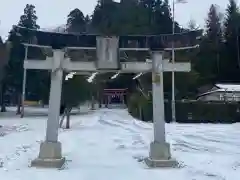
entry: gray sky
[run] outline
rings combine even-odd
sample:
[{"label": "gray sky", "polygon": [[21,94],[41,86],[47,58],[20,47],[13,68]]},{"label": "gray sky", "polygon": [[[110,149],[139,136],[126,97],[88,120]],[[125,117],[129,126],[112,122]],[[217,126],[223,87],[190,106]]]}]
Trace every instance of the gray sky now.
[{"label": "gray sky", "polygon": [[[72,9],[77,8],[81,9],[84,14],[92,14],[94,8],[96,4],[97,0],[2,0],[0,8],[0,36],[6,36],[11,28],[13,24],[15,24],[19,21],[19,17],[23,14],[23,10],[26,4],[29,3],[36,5],[37,16],[39,17],[38,24],[43,28],[48,28],[55,27],[62,24],[66,24],[66,18],[68,14]],[[218,4],[221,9],[224,13],[228,0],[186,0],[189,2],[186,4],[180,4],[176,5],[176,12],[175,10],[176,19],[182,26],[186,26],[191,18],[192,19],[195,20],[197,24],[203,26],[205,21],[207,12],[211,4]],[[169,0],[170,3],[173,0]]]}]

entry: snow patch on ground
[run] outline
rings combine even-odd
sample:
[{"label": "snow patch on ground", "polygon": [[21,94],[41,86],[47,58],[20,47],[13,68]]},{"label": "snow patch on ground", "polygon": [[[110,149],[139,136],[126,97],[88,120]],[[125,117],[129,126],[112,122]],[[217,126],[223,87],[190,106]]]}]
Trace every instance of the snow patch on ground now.
[{"label": "snow patch on ground", "polygon": [[28,127],[25,125],[23,125],[19,124],[21,125],[17,125],[7,126],[8,125],[4,126],[0,126],[0,136],[4,136],[11,133],[18,132],[28,131]]},{"label": "snow patch on ground", "polygon": [[48,180],[53,179],[64,180],[68,179],[75,180],[113,180],[147,180],[145,179],[160,180],[238,180],[240,172],[240,124],[224,125],[200,124],[166,124],[167,141],[171,143],[172,155],[182,164],[182,168],[174,169],[149,169],[142,161],[143,158],[148,156],[149,148],[149,144],[152,139],[152,124],[138,121],[134,119],[128,114],[126,110],[102,109],[90,114],[79,115],[71,117],[71,129],[68,130],[64,129],[59,129],[59,139],[62,143],[63,153],[67,160],[64,169],[38,169],[29,167],[30,161],[38,156],[40,140],[44,140],[47,117],[27,117],[22,119],[18,118],[1,118],[0,121],[6,135],[0,137],[0,178],[10,180]]}]

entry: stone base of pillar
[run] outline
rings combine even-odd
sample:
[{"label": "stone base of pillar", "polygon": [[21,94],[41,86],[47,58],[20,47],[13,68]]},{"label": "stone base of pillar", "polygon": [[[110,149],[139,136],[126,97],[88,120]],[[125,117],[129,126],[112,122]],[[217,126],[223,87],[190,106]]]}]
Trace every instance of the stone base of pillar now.
[{"label": "stone base of pillar", "polygon": [[152,142],[150,145],[150,150],[149,157],[145,159],[145,163],[150,167],[153,168],[162,167],[176,167],[178,166],[178,162],[174,159],[171,157],[170,148],[170,144],[168,143],[164,143]]},{"label": "stone base of pillar", "polygon": [[61,168],[64,164],[65,163],[65,159],[62,155],[61,143],[59,142],[42,142],[40,146],[40,150],[38,158],[34,159],[31,163],[31,166],[34,167],[51,168]]}]

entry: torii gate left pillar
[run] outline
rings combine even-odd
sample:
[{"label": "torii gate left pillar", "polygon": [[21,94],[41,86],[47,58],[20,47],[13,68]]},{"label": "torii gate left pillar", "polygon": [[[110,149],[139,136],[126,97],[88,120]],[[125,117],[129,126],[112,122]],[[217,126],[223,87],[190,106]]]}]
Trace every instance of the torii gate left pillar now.
[{"label": "torii gate left pillar", "polygon": [[48,66],[44,67],[47,69],[50,68],[52,69],[51,76],[51,85],[50,90],[49,107],[48,118],[47,122],[46,137],[45,141],[40,144],[40,149],[39,156],[31,162],[31,166],[38,167],[46,167],[53,168],[51,167],[61,168],[65,162],[65,158],[63,157],[62,156],[62,149],[61,144],[58,140],[59,119],[61,98],[62,83],[63,73],[63,69],[61,68],[64,58],[64,54],[65,52],[61,49],[54,49],[53,51],[52,66]]}]

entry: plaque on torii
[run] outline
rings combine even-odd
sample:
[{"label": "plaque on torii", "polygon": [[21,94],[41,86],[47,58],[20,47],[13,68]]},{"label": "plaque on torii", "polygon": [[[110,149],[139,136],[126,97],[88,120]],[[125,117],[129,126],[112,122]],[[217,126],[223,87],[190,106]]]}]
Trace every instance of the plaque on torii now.
[{"label": "plaque on torii", "polygon": [[[58,140],[59,117],[61,94],[63,71],[71,72],[72,71],[84,73],[94,72],[98,71],[103,73],[110,72],[131,73],[148,72],[152,72],[153,111],[154,133],[154,140],[151,144],[149,157],[145,159],[146,164],[153,167],[173,166],[177,164],[176,160],[171,158],[170,150],[170,146],[165,139],[165,125],[164,104],[163,81],[163,72],[169,71],[188,72],[192,69],[190,63],[172,63],[167,60],[163,59],[163,51],[170,50],[170,46],[173,40],[176,45],[176,49],[182,49],[191,47],[195,47],[198,43],[198,38],[203,31],[194,31],[178,34],[169,34],[149,36],[136,35],[128,36],[113,36],[109,37],[96,35],[82,34],[67,34],[39,31],[24,28],[16,26],[13,33],[19,37],[19,42],[23,44],[26,48],[26,54],[24,62],[24,69],[32,69],[51,70],[51,82],[48,119],[47,124],[46,140],[41,144],[38,158],[32,161],[32,166],[55,167],[60,167],[64,164],[65,160],[61,153],[61,144]],[[152,61],[148,62],[144,61],[137,61],[130,58],[126,58],[121,62],[121,52],[130,52],[139,53],[144,52],[146,56],[150,56]],[[29,58],[28,54],[31,48],[41,48],[41,53],[46,54],[46,57],[42,59],[34,58]],[[27,40],[21,39],[21,35],[32,37]],[[23,87],[23,96],[25,92],[25,87]],[[23,76],[26,77],[26,71]]]}]

